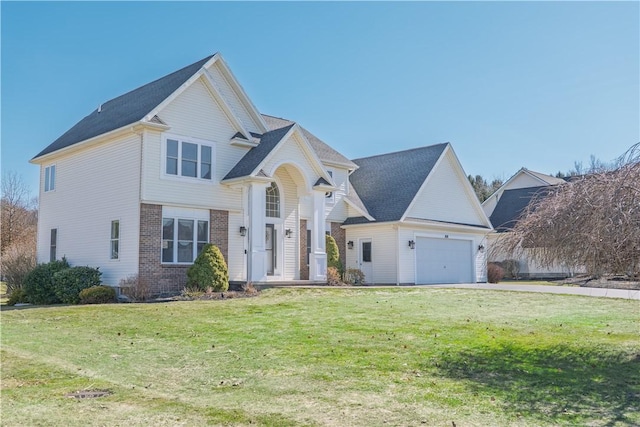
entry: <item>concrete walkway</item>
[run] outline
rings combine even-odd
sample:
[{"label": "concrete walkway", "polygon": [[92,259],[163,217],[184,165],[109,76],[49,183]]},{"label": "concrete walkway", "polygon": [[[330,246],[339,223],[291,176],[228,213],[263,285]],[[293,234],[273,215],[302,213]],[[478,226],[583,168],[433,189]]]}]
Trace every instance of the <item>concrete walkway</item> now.
[{"label": "concrete walkway", "polygon": [[491,290],[516,291],[563,294],[598,297],[615,298],[619,298],[635,300],[640,300],[640,290],[631,290],[602,288],[559,286],[536,285],[514,284],[492,284],[479,283],[475,284],[461,284],[439,285],[428,285],[429,287],[440,288],[482,289]]}]

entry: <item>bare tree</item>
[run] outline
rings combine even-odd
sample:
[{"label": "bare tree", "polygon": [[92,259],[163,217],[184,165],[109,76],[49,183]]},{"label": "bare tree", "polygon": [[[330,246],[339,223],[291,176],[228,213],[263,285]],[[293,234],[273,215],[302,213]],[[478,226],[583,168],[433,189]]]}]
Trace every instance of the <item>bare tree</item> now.
[{"label": "bare tree", "polygon": [[0,203],[0,251],[2,276],[6,279],[9,292],[21,287],[24,277],[36,265],[37,215],[37,201],[31,198],[29,190],[19,175],[12,171],[3,175],[1,188],[2,192]]},{"label": "bare tree", "polygon": [[0,252],[4,254],[5,250],[15,243],[18,243],[26,239],[32,239],[37,222],[37,212],[35,208],[36,203],[30,196],[30,192],[28,187],[17,173],[11,171],[4,174],[2,178],[1,212],[0,217],[1,221],[0,242]]},{"label": "bare tree", "polygon": [[615,274],[640,275],[640,143],[633,146],[610,167],[605,167],[600,163],[592,161],[590,173],[564,184],[551,188],[548,193],[533,200],[524,211],[516,225],[497,242],[493,250],[505,252],[519,258],[525,252],[543,266],[548,267],[562,263],[575,268],[584,267],[591,275]]}]

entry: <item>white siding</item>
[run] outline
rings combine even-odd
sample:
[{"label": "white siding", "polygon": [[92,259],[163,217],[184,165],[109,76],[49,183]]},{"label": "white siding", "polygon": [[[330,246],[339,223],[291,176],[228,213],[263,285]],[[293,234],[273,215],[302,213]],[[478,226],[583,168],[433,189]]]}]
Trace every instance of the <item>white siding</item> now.
[{"label": "white siding", "polygon": [[245,154],[247,149],[231,146],[228,141],[237,132],[202,82],[197,81],[157,114],[171,127],[169,134],[194,138],[211,142],[214,147],[214,175],[211,182],[195,179],[168,177],[164,175],[163,140],[162,134],[151,132],[145,132],[144,149],[144,163],[143,170],[144,178],[142,199],[146,202],[168,204],[176,204],[188,206],[226,210],[239,210],[241,205],[241,191],[218,183]]},{"label": "white siding", "polygon": [[247,109],[222,73],[216,64],[208,68],[208,70],[218,90],[221,94],[227,104],[234,114],[242,124],[246,130],[250,132],[261,133],[257,125],[248,112]]},{"label": "white siding", "polygon": [[[66,257],[72,266],[83,266],[100,267],[103,283],[116,286],[120,279],[138,272],[140,152],[140,136],[133,135],[113,140],[56,160],[56,184],[55,191],[44,193],[44,168],[50,164],[41,166],[40,198],[38,232],[38,262],[49,262],[50,229],[58,228],[57,258]],[[120,241],[119,260],[110,260],[110,228],[112,220],[120,220]]]},{"label": "white siding", "polygon": [[325,207],[325,215],[328,221],[341,222],[347,218],[347,208],[346,203],[342,200],[347,193],[348,177],[348,171],[349,170],[335,167],[329,167],[327,168],[333,172],[333,180],[338,188],[335,192],[334,190],[332,202],[328,198]]},{"label": "white siding", "polygon": [[515,189],[532,187],[543,186],[547,185],[546,183],[523,172],[522,172],[510,182],[506,189]]},{"label": "white siding", "polygon": [[485,221],[481,213],[479,202],[473,199],[475,195],[466,190],[467,179],[462,173],[458,173],[458,169],[455,164],[455,158],[450,150],[427,179],[426,185],[422,188],[408,212],[407,217],[444,221],[464,224],[485,225]]},{"label": "white siding", "polygon": [[229,226],[228,247],[228,257],[227,262],[229,273],[229,279],[232,281],[242,281],[246,280],[246,262],[247,256],[244,249],[248,249],[247,245],[248,241],[246,236],[242,238],[239,234],[239,228],[246,225],[243,214],[239,213],[230,213],[228,221]]},{"label": "white siding", "polygon": [[396,259],[397,247],[396,243],[397,231],[392,225],[378,225],[380,226],[358,227],[351,227],[346,229],[346,241],[354,241],[354,249],[347,249],[346,258],[347,268],[360,268],[358,255],[360,250],[358,243],[359,239],[366,238],[372,238],[372,277],[365,277],[366,283],[391,284],[396,284]]},{"label": "white siding", "polygon": [[[280,186],[281,196],[284,202],[281,214],[283,221],[283,228],[281,236],[284,244],[284,256],[283,260],[284,280],[293,280],[299,278],[298,266],[299,250],[299,219],[298,200],[296,184],[286,169],[282,167],[277,170],[276,177]],[[291,238],[285,237],[285,230],[291,229],[293,233]]]}]

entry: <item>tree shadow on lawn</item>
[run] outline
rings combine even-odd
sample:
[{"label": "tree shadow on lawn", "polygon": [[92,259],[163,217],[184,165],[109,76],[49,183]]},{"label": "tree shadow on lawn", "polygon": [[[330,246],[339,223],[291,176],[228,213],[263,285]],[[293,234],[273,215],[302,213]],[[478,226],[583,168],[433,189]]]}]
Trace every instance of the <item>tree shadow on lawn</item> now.
[{"label": "tree shadow on lawn", "polygon": [[453,379],[466,380],[474,392],[488,395],[502,403],[505,410],[518,415],[542,419],[556,423],[581,424],[588,421],[596,425],[609,426],[625,424],[636,426],[640,418],[640,352],[630,353],[615,352],[604,348],[579,348],[562,345],[547,347],[520,346],[512,344],[470,348],[456,354],[444,354],[436,366],[439,374]]}]

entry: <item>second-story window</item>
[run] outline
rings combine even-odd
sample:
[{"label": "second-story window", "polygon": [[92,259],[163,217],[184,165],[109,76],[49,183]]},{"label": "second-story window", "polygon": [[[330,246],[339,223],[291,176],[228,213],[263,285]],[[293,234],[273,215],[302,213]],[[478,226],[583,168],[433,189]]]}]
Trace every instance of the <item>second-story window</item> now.
[{"label": "second-story window", "polygon": [[266,190],[266,205],[265,216],[273,218],[280,218],[280,195],[278,187],[276,183],[272,182],[270,186]]},{"label": "second-story window", "polygon": [[55,188],[56,174],[56,165],[52,165],[45,168],[45,176],[44,191],[46,192],[53,191]]},{"label": "second-story window", "polygon": [[208,145],[201,141],[187,140],[181,138],[167,137],[165,148],[165,174],[168,175],[178,176],[208,180],[212,180],[213,149],[212,145]]}]

